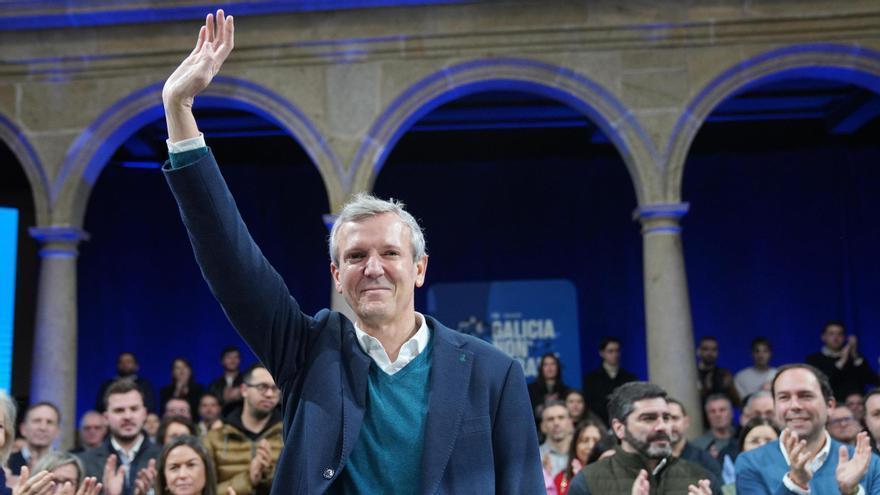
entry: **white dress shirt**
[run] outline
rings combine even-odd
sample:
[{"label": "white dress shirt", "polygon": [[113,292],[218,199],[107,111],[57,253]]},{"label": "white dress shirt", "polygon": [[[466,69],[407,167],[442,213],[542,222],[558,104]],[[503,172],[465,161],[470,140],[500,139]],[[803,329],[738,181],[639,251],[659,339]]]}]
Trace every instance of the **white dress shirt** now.
[{"label": "white dress shirt", "polygon": [[419,328],[413,336],[404,343],[399,352],[396,360],[392,362],[380,341],[361,330],[356,322],[354,326],[358,343],[382,371],[389,375],[393,375],[402,369],[420,354],[428,344],[430,335],[424,316],[416,311],[415,316],[420,322]]}]

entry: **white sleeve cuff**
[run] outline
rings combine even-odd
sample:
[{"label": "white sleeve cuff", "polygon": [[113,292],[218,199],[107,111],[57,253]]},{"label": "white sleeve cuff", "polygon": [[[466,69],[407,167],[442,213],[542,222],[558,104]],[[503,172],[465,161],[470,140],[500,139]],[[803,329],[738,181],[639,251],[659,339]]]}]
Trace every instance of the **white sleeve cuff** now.
[{"label": "white sleeve cuff", "polygon": [[199,132],[199,136],[175,142],[171,142],[169,138],[166,141],[169,153],[180,153],[205,147],[206,144],[203,133]]},{"label": "white sleeve cuff", "polygon": [[809,489],[805,490],[800,487],[792,481],[787,472],[783,478],[783,483],[786,488],[791,491],[800,495],[810,495]]}]

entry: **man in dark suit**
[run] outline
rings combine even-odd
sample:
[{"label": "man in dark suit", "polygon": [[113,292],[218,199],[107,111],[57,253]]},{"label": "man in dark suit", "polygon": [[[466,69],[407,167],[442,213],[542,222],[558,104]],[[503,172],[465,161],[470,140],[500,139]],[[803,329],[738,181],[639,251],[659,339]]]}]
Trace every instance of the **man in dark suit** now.
[{"label": "man in dark suit", "polygon": [[854,335],[846,336],[844,324],[839,321],[829,321],[825,325],[821,334],[823,345],[821,351],[810,355],[806,358],[806,362],[822,371],[828,377],[837,402],[843,403],[848,395],[855,393],[863,394],[868,386],[880,385],[879,377],[858,351],[858,338]]},{"label": "man in dark suit", "polygon": [[609,425],[609,420],[607,408],[609,397],[616,388],[622,384],[637,381],[637,377],[632,373],[620,367],[621,355],[621,341],[614,337],[602,337],[599,346],[599,352],[602,362],[600,366],[583,377],[583,391],[587,407],[602,418],[605,423]]},{"label": "man in dark suit", "polygon": [[170,162],[165,167],[166,178],[176,198],[202,272],[229,319],[271,373],[284,398],[285,445],[276,472],[272,493],[543,493],[544,485],[536,433],[521,365],[484,341],[450,330],[431,317],[414,311],[414,289],[423,285],[428,261],[422,229],[401,204],[360,194],[341,210],[330,235],[330,269],[337,291],[342,294],[355,315],[354,323],[338,312],[324,310],[313,316],[306,315],[250,237],[191,112],[193,97],[206,88],[232,49],[233,21],[218,10],[216,21],[209,14],[194,51],[167,80],[163,94],[169,137]]}]

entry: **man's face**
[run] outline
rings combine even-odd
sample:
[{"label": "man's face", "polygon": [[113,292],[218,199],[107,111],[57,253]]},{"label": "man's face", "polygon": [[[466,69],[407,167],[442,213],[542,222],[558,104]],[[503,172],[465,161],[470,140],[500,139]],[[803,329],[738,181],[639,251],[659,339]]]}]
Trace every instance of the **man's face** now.
[{"label": "man's face", "polygon": [[106,419],[99,413],[92,412],[84,415],[80,429],[81,440],[85,447],[92,448],[101,444],[106,436],[108,429]]},{"label": "man's face", "polygon": [[741,418],[743,424],[753,417],[762,417],[775,422],[776,420],[773,398],[768,395],[766,396],[759,396],[755,397],[749,402],[747,410],[744,410]]},{"label": "man's face", "polygon": [[209,424],[219,418],[221,407],[217,398],[211,395],[205,395],[200,399],[199,406],[199,415],[206,424]]},{"label": "man's face", "polygon": [[173,398],[167,401],[165,408],[164,417],[169,417],[173,416],[191,419],[191,409],[189,404],[186,400]]},{"label": "man's face", "polygon": [[22,426],[22,432],[27,440],[29,446],[40,449],[46,448],[52,445],[59,433],[59,419],[57,414],[54,409],[48,406],[39,406],[29,410]]},{"label": "man's face", "polygon": [[570,413],[566,407],[559,405],[555,405],[545,408],[542,414],[541,431],[550,438],[555,441],[560,441],[572,434],[574,428]]},{"label": "man's face", "polygon": [[720,431],[731,428],[733,416],[731,404],[727,399],[718,399],[707,402],[705,407],[708,421],[712,429]]},{"label": "man's face", "polygon": [[229,351],[222,355],[221,364],[225,372],[234,372],[239,370],[240,364],[240,353],[237,351]]},{"label": "man's face", "polygon": [[119,356],[117,363],[117,372],[121,377],[129,376],[135,374],[138,370],[137,363],[133,354],[128,353],[124,353]]},{"label": "man's face", "polygon": [[698,349],[698,357],[703,364],[711,366],[716,363],[718,356],[718,345],[716,341],[712,340],[704,340],[700,342]]},{"label": "man's face", "polygon": [[752,356],[753,362],[755,367],[760,368],[766,368],[769,364],[771,356],[771,352],[769,346],[763,343],[759,343],[754,346],[752,350]]},{"label": "man's face", "polygon": [[690,421],[689,417],[685,416],[680,406],[676,403],[670,402],[668,404],[669,412],[670,434],[670,440],[673,445],[677,445],[686,438],[684,434],[689,427]]},{"label": "man's face", "polygon": [[831,324],[826,327],[821,336],[822,341],[830,350],[838,351],[843,348],[845,340],[845,334],[844,329],[842,326],[835,324]]},{"label": "man's face", "polygon": [[616,436],[622,441],[622,447],[629,452],[638,452],[651,459],[659,459],[671,455],[671,428],[669,406],[664,398],[643,399],[634,403],[634,410],[626,419],[626,425],[615,419],[611,421]]},{"label": "man's face", "polygon": [[279,402],[280,394],[270,373],[266,369],[260,368],[256,368],[251,374],[248,381],[241,386],[246,412],[258,417],[264,417],[270,414]]},{"label": "man's face", "polygon": [[427,255],[414,263],[409,228],[395,213],[384,213],[356,222],[347,222],[338,229],[339,266],[330,264],[337,292],[343,295],[359,320],[373,325],[388,322],[414,311],[414,288],[423,286],[427,263]]},{"label": "man's face", "polygon": [[856,392],[848,395],[845,399],[845,404],[851,411],[857,422],[862,422],[865,416],[864,398],[861,393]]},{"label": "man's face", "polygon": [[857,436],[860,430],[860,426],[853,414],[846,406],[838,406],[831,410],[829,414],[828,427],[829,434],[835,439],[841,442],[854,444]]},{"label": "man's face", "polygon": [[124,442],[129,442],[137,438],[143,428],[147,413],[141,394],[136,389],[122,394],[113,394],[108,397],[107,410],[105,414],[111,434],[114,438]]},{"label": "man's face", "polygon": [[822,433],[828,420],[828,411],[833,401],[826,402],[822,395],[820,384],[813,373],[803,368],[792,368],[777,376],[775,382],[775,406],[777,421],[796,432],[800,439],[817,440]]},{"label": "man's face", "polygon": [[865,405],[866,414],[865,417],[865,423],[869,432],[876,443],[880,444],[880,394],[875,394],[868,398]]},{"label": "man's face", "polygon": [[620,361],[620,357],[621,353],[620,346],[617,342],[609,342],[599,353],[604,363],[610,366],[618,366]]}]

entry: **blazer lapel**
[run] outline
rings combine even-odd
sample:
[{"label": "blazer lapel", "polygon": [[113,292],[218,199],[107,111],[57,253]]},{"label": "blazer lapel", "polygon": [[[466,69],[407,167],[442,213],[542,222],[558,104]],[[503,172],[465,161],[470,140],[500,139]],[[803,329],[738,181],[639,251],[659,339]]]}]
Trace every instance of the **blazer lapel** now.
[{"label": "blazer lapel", "polygon": [[424,446],[421,464],[421,493],[432,494],[436,492],[450,458],[459,430],[465,405],[473,363],[474,354],[461,348],[461,343],[454,342],[453,331],[446,328],[434,320],[430,319],[434,332],[433,352],[429,383],[429,397]]},{"label": "blazer lapel", "polygon": [[357,440],[363,421],[365,411],[369,368],[372,360],[362,350],[357,342],[355,333],[350,324],[344,327],[342,344],[343,356],[342,411],[343,420],[342,429],[342,446],[339,469],[346,460]]}]

